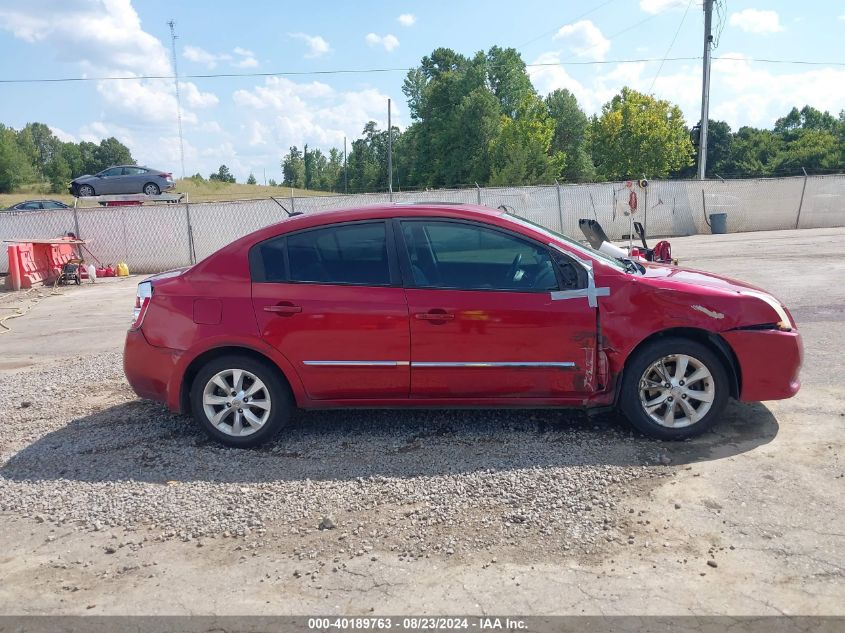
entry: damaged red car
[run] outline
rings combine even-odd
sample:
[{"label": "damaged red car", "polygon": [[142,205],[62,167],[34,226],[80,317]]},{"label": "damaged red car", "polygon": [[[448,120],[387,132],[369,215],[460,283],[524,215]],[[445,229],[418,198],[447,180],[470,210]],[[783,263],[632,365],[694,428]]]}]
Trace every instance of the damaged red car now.
[{"label": "damaged red car", "polygon": [[237,240],[190,268],[155,276],[139,284],[134,319],[125,343],[124,366],[128,381],[139,396],[164,402],[172,411],[190,413],[207,433],[225,444],[247,448],[269,440],[287,424],[295,408],[456,407],[557,407],[618,408],[636,429],[660,439],[683,439],[703,432],[717,422],[729,399],[756,401],[789,398],[798,392],[803,343],[788,310],[769,293],[741,282],[673,266],[613,258],[517,216],[477,205],[397,204],[294,216]]}]

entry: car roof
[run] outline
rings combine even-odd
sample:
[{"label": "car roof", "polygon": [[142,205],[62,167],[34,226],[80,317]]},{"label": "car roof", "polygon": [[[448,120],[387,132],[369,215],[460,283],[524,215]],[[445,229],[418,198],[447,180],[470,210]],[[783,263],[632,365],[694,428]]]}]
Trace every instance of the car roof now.
[{"label": "car roof", "polygon": [[275,226],[283,225],[287,229],[293,229],[294,225],[311,226],[317,226],[345,221],[350,221],[391,217],[436,216],[445,216],[457,218],[462,218],[494,217],[502,215],[503,211],[480,205],[467,203],[427,202],[415,202],[411,203],[397,202],[368,205],[351,208],[329,210],[297,215],[283,220]]},{"label": "car roof", "polygon": [[53,199],[29,199],[31,200],[26,200],[16,203],[11,206],[18,206],[23,204],[39,202],[37,203],[50,202],[61,204],[67,206],[67,204],[61,201]]},{"label": "car roof", "polygon": [[336,209],[298,214],[287,218],[242,237],[219,251],[232,252],[285,233],[343,222],[383,219],[397,217],[436,217],[456,219],[493,219],[503,215],[504,211],[475,204],[462,203],[416,202],[414,203],[388,203],[369,205],[343,209]]}]

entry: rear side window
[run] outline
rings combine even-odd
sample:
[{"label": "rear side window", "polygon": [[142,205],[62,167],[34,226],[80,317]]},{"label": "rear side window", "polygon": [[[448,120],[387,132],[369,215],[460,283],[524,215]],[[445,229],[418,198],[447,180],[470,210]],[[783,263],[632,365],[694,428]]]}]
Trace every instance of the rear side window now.
[{"label": "rear side window", "polygon": [[332,284],[363,285],[390,285],[390,272],[385,223],[371,223],[340,225],[305,231],[265,241],[251,250],[251,268],[254,281],[280,282],[284,281]]},{"label": "rear side window", "polygon": [[251,249],[250,254],[251,279],[256,282],[282,282],[287,281],[286,260],[285,248],[286,236],[282,236],[262,242]]}]

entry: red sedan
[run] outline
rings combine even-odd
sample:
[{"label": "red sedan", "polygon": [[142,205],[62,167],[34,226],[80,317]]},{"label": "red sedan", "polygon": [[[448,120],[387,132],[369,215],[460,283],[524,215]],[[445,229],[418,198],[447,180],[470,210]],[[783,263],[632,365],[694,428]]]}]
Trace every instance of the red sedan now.
[{"label": "red sedan", "polygon": [[711,274],[669,266],[614,259],[517,216],[474,205],[388,205],[292,217],[237,240],[191,268],[155,276],[139,284],[134,320],[125,342],[124,367],[128,381],[139,396],[165,402],[172,411],[190,413],[211,436],[230,446],[250,447],[271,439],[289,420],[294,408],[407,407],[618,407],[636,429],[662,439],[683,439],[704,431],[717,421],[730,397],[748,401],[789,398],[798,391],[803,344],[792,317],[779,301],[761,289]]}]

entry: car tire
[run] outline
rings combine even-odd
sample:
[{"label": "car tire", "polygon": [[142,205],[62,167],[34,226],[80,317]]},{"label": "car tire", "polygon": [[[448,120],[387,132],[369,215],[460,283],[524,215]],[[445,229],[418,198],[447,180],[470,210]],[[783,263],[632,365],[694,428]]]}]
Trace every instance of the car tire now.
[{"label": "car tire", "polygon": [[[289,389],[278,369],[269,363],[248,356],[238,355],[226,355],[212,360],[200,369],[194,379],[190,393],[193,416],[210,437],[228,446],[242,448],[254,447],[269,441],[289,422],[293,409],[293,399]],[[228,394],[222,389],[224,385],[228,387]]]},{"label": "car tire", "polygon": [[633,426],[646,435],[665,440],[681,440],[701,434],[713,426],[723,413],[730,395],[729,375],[722,359],[708,347],[690,339],[671,337],[648,343],[634,353],[625,366],[618,407]]},{"label": "car tire", "polygon": [[91,197],[96,195],[93,186],[86,184],[78,186],[77,193],[78,197]]},{"label": "car tire", "polygon": [[145,184],[141,192],[149,196],[158,195],[161,193],[159,186],[154,183],[150,182]]}]

